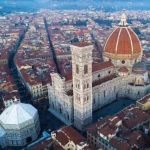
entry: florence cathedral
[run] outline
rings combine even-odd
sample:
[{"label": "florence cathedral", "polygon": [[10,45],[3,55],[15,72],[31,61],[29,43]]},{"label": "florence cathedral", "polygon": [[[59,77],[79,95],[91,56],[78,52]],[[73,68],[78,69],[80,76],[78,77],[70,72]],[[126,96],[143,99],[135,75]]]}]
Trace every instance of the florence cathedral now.
[{"label": "florence cathedral", "polygon": [[118,26],[108,37],[105,44],[103,51],[103,62],[92,64],[92,52],[93,46],[87,43],[83,42],[79,42],[71,45],[72,67],[72,71],[64,77],[57,73],[51,73],[52,84],[48,84],[48,93],[50,108],[51,111],[54,111],[74,125],[78,129],[82,131],[89,125],[92,123],[92,112],[99,109],[104,106],[112,102],[118,98],[128,98],[134,100],[136,100],[144,96],[150,92],[150,86],[148,78],[148,74],[146,70],[145,64],[141,62],[142,52],[141,44],[138,37],[134,32],[128,25],[127,20],[125,13],[122,13],[121,20]]}]

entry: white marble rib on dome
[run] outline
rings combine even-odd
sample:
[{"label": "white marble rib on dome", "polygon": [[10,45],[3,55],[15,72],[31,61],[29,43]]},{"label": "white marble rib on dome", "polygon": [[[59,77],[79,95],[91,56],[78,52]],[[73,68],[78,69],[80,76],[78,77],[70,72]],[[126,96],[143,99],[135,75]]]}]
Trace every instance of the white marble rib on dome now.
[{"label": "white marble rib on dome", "polygon": [[31,119],[33,119],[33,118],[37,112],[37,111],[32,105],[28,104],[19,103],[15,104],[15,103],[9,107],[3,111],[3,112],[0,116],[0,120],[3,124],[10,125],[18,125],[23,123]]}]

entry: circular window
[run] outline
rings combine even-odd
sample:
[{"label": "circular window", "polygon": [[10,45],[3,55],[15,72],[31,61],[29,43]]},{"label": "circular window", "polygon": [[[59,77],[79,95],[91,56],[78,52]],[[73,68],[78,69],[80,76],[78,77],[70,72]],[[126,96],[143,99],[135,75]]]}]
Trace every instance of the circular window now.
[{"label": "circular window", "polygon": [[122,64],[125,64],[125,61],[123,59]]}]

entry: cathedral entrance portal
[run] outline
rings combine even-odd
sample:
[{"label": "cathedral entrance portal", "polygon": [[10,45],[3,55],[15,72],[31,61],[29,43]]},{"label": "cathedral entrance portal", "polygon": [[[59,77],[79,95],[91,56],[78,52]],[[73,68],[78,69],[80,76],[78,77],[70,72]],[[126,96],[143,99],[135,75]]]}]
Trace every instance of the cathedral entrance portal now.
[{"label": "cathedral entrance portal", "polygon": [[28,137],[26,140],[27,143],[30,143],[32,141],[32,137]]},{"label": "cathedral entrance portal", "polygon": [[67,114],[67,118],[69,121],[69,114]]},{"label": "cathedral entrance portal", "polygon": [[118,98],[118,91],[116,94],[116,98]]},{"label": "cathedral entrance portal", "polygon": [[61,115],[62,111],[61,106],[59,110],[59,111]]}]

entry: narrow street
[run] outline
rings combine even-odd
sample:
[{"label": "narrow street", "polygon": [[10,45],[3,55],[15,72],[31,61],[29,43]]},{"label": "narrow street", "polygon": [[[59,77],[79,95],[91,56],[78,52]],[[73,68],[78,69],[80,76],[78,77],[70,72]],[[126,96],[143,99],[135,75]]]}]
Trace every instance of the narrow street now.
[{"label": "narrow street", "polygon": [[93,41],[94,41],[94,44],[100,55],[101,60],[103,60],[102,53],[102,47],[99,47],[97,40],[95,39],[93,33],[90,33],[91,36]]},{"label": "narrow street", "polygon": [[18,88],[18,90],[20,94],[21,102],[25,102],[26,103],[31,99],[30,95],[27,95],[27,90],[23,84],[19,75],[17,71],[16,64],[15,66],[14,58],[18,48],[19,48],[19,47],[21,43],[24,38],[25,34],[28,30],[28,28],[27,26],[24,32],[20,37],[19,42],[18,40],[15,46],[15,47],[12,48],[9,54],[9,63],[8,65],[11,72],[11,74],[13,77]]},{"label": "narrow street", "polygon": [[[11,50],[11,55],[9,62],[9,68],[17,86],[21,97],[21,102],[25,103],[29,103],[33,105],[38,111],[40,120],[41,128],[41,134],[44,131],[52,131],[57,129],[64,125],[64,123],[62,122],[47,110],[49,106],[49,102],[48,98],[44,98],[39,100],[33,101],[31,97],[31,96],[28,91],[24,85],[24,84],[18,73],[16,66],[14,62],[14,57],[21,43],[24,38],[25,34],[28,30],[26,30],[26,31],[22,37],[21,37],[19,42],[15,48],[15,50],[13,49],[12,48],[13,52]],[[55,53],[53,53],[54,57],[55,58]],[[52,48],[52,44],[50,44]],[[53,60],[57,61],[56,60],[56,59]]]},{"label": "narrow street", "polygon": [[54,62],[56,66],[57,71],[60,75],[60,71],[58,66],[57,59],[53,46],[52,42],[50,38],[50,34],[48,29],[48,25],[46,20],[44,17],[45,28],[46,30],[49,43],[50,47],[49,45],[51,52],[52,50],[53,58]]}]

